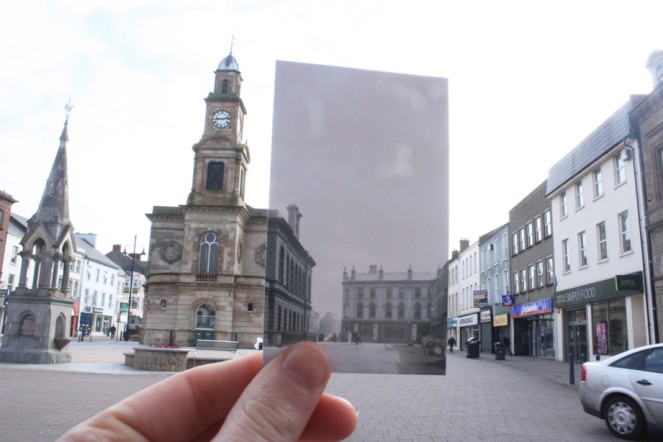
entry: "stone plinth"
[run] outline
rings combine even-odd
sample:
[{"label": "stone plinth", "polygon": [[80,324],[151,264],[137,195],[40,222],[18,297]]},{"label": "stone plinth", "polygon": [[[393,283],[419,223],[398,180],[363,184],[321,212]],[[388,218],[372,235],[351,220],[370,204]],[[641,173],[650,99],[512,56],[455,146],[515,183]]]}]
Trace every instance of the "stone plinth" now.
[{"label": "stone plinth", "polygon": [[[133,367],[140,370],[157,371],[183,371],[187,369],[187,360],[189,349],[177,348],[134,347]],[[125,363],[130,359],[125,357]]]}]

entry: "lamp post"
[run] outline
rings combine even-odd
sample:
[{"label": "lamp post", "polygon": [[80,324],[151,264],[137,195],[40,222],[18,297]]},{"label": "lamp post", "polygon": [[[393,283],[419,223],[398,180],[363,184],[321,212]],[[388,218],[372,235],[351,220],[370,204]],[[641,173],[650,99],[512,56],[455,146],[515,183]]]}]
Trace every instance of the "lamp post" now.
[{"label": "lamp post", "polygon": [[127,321],[125,329],[124,337],[124,341],[129,341],[129,330],[131,307],[132,300],[133,282],[134,270],[135,262],[136,242],[137,234],[134,237],[134,243],[132,257],[131,269],[129,289],[128,308],[127,317]]}]

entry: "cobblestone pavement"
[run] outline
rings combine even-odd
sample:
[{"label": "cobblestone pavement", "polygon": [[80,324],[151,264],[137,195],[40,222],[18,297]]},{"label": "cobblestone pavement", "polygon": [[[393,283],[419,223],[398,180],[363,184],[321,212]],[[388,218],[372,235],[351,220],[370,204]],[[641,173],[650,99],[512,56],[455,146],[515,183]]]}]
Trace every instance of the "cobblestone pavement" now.
[{"label": "cobblestone pavement", "polygon": [[[457,351],[447,356],[447,376],[404,375],[334,374],[328,387],[328,392],[345,397],[353,403],[359,412],[359,428],[348,440],[353,441],[595,441],[614,440],[602,421],[584,413],[579,403],[576,385],[569,385],[569,365],[564,363],[527,357],[508,357],[503,361],[496,361],[494,355],[482,353],[479,359],[466,359],[465,353]],[[94,342],[72,343],[72,363],[45,366],[0,364],[0,441],[52,441],[74,425],[135,392],[166,378],[168,373],[143,372],[123,365],[123,354],[137,344],[98,339]],[[649,432],[644,441],[663,440],[663,431],[655,430]],[[578,383],[580,374],[577,370],[575,376]]]}]

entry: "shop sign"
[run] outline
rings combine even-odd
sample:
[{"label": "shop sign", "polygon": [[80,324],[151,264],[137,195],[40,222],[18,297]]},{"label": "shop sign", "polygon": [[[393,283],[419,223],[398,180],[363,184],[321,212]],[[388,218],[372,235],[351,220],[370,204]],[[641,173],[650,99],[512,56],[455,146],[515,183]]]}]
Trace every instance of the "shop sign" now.
[{"label": "shop sign", "polygon": [[549,313],[553,312],[553,305],[552,298],[548,298],[536,301],[523,304],[519,304],[512,307],[512,317],[514,318],[531,316]]},{"label": "shop sign", "polygon": [[97,307],[93,307],[93,313],[96,314],[103,314],[103,308]]},{"label": "shop sign", "polygon": [[496,327],[508,326],[508,315],[506,314],[501,314],[493,317],[493,326]]},{"label": "shop sign", "polygon": [[502,295],[502,306],[504,307],[513,306],[514,304],[514,296],[509,294],[510,295]]},{"label": "shop sign", "polygon": [[474,290],[473,293],[473,307],[476,308],[482,308],[487,306],[488,304],[488,297],[487,290]]},{"label": "shop sign", "polygon": [[458,326],[458,319],[457,317],[447,318],[447,328],[450,329],[454,328]]},{"label": "shop sign", "polygon": [[126,313],[128,310],[128,302],[121,302],[120,305],[120,312],[122,313]]},{"label": "shop sign", "polygon": [[[581,305],[594,302],[623,297],[635,294],[641,293],[643,289],[625,288],[618,289],[617,286],[616,278],[604,280],[595,282],[596,283],[576,287],[568,290],[557,292],[554,298],[555,307],[564,307],[577,305]],[[625,275],[642,281],[642,272]]]},{"label": "shop sign", "polygon": [[478,317],[475,313],[471,315],[465,316],[458,319],[459,326],[462,327],[467,326],[474,325],[478,324]]},{"label": "shop sign", "polygon": [[623,275],[615,275],[615,289],[618,291],[630,290],[634,290],[642,292],[643,288],[642,277],[642,273],[637,274]]},{"label": "shop sign", "polygon": [[482,323],[490,323],[491,321],[491,314],[490,310],[480,311],[480,319]]}]

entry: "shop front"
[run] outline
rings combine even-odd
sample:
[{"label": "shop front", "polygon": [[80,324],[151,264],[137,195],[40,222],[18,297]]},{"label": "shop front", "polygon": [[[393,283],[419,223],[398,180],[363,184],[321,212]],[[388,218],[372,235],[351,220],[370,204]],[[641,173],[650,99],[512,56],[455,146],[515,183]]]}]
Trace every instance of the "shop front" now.
[{"label": "shop front", "polygon": [[514,332],[514,355],[530,356],[555,359],[554,335],[553,298],[546,298],[544,299],[512,306],[512,313]]},{"label": "shop front", "polygon": [[645,297],[642,291],[642,271],[629,275],[619,276],[555,293],[555,305],[563,321],[562,327],[564,335],[560,348],[564,350],[564,359],[572,358],[580,362],[612,355],[647,344],[647,317]]},{"label": "shop front", "polygon": [[466,341],[471,338],[474,338],[476,340],[481,340],[479,324],[479,317],[478,313],[473,313],[469,315],[458,317],[459,335],[458,344],[461,350],[466,350]]},{"label": "shop front", "polygon": [[494,352],[493,343],[494,345],[495,338],[493,334],[492,319],[492,312],[489,310],[482,310],[479,315],[480,315],[481,343],[481,351],[486,352]]},{"label": "shop front", "polygon": [[458,323],[459,325],[458,317],[453,317],[447,318],[447,340],[453,336],[458,346],[460,341],[459,336],[459,328]]}]

